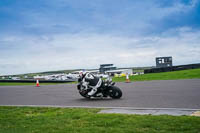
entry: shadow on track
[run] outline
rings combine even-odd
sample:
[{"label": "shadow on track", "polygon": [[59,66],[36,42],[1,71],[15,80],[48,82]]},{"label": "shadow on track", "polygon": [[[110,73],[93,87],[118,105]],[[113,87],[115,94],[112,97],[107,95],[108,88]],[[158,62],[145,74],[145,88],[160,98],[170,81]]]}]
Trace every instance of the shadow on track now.
[{"label": "shadow on track", "polygon": [[121,99],[116,99],[108,98],[104,98],[100,97],[102,98],[94,97],[96,98],[84,98],[76,99],[76,101],[83,102],[89,102],[102,101],[114,101],[123,100]]}]

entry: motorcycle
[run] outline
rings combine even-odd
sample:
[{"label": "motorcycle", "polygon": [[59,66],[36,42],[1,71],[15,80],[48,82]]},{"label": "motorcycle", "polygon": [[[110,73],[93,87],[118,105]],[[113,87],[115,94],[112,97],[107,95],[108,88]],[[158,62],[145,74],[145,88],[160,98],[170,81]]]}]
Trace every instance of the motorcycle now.
[{"label": "motorcycle", "polygon": [[[111,79],[105,79],[107,80],[102,80],[102,84],[101,85],[98,89],[95,95],[91,96],[94,97],[110,97],[114,99],[118,99],[121,98],[122,94],[122,92],[119,87],[115,86],[114,87],[115,83],[114,81],[113,83]],[[88,86],[86,89],[83,85],[82,87],[82,81],[80,80],[78,80],[78,83],[77,88],[81,96],[85,97],[86,98],[90,98],[92,97],[88,95],[88,92],[90,92],[92,88]]]}]

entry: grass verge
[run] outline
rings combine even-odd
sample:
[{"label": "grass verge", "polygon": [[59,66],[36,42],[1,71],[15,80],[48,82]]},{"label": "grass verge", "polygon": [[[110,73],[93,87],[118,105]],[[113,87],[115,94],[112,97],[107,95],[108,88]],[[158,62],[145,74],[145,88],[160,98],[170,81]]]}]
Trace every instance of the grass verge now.
[{"label": "grass verge", "polygon": [[[170,80],[185,79],[189,79],[200,78],[200,69],[191,69],[189,70],[183,70],[179,71],[165,72],[159,73],[145,74],[141,75],[131,76],[128,78],[132,81],[142,81],[159,80]],[[113,77],[113,81],[118,82],[125,82],[126,78],[127,77]]]},{"label": "grass verge", "polygon": [[26,132],[41,133],[76,133],[80,132],[83,133],[100,133],[104,132],[109,133],[132,133],[130,132],[139,133],[173,133],[200,133],[200,118],[191,116],[173,116],[163,115],[159,116],[143,115],[133,115],[111,114],[96,114],[100,109],[95,109],[61,108],[50,108],[28,107],[0,107],[0,133],[9,133],[13,132],[16,133],[28,133]]}]

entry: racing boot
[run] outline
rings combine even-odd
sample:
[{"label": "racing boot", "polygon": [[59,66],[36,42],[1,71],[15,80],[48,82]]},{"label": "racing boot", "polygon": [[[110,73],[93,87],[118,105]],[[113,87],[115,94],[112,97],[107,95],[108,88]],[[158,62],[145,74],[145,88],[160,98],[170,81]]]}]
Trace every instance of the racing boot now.
[{"label": "racing boot", "polygon": [[97,88],[93,88],[88,94],[89,96],[93,96],[97,91]]}]

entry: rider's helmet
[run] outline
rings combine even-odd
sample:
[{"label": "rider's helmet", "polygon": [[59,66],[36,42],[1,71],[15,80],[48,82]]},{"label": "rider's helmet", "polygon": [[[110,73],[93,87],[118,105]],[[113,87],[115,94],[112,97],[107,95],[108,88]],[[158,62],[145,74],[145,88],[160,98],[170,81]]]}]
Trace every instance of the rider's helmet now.
[{"label": "rider's helmet", "polygon": [[87,71],[83,70],[79,72],[79,75],[81,78],[85,76],[86,72]]}]

